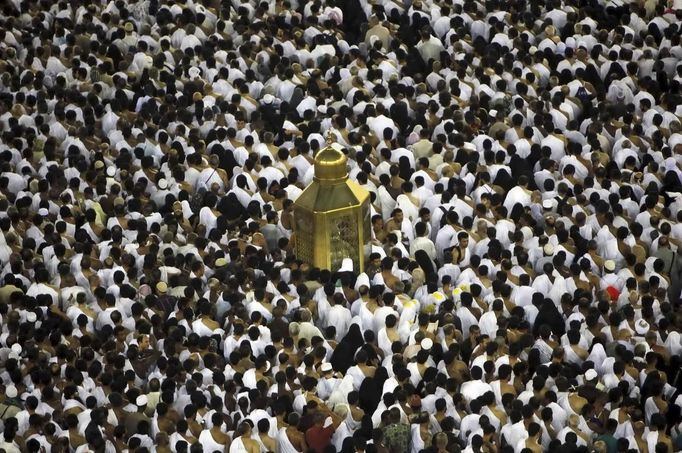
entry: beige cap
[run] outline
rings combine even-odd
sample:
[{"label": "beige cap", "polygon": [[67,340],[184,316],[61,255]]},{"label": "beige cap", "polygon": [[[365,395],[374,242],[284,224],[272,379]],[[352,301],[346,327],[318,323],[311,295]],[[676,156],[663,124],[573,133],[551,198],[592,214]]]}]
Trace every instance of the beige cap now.
[{"label": "beige cap", "polygon": [[612,260],[606,260],[604,264],[604,268],[609,271],[611,271],[611,272],[615,270],[615,262]]},{"label": "beige cap", "polygon": [[160,293],[166,293],[168,289],[168,287],[166,283],[164,282],[158,282],[156,286],[157,291]]}]

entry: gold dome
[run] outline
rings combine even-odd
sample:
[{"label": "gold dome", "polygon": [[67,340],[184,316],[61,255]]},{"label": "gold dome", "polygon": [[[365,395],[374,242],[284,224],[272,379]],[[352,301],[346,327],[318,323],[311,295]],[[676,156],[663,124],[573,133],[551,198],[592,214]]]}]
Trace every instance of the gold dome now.
[{"label": "gold dome", "polygon": [[343,181],[348,178],[347,167],[347,158],[345,154],[332,146],[332,133],[330,129],[327,136],[327,146],[316,154],[314,161],[315,173],[315,178],[320,181],[337,182]]}]

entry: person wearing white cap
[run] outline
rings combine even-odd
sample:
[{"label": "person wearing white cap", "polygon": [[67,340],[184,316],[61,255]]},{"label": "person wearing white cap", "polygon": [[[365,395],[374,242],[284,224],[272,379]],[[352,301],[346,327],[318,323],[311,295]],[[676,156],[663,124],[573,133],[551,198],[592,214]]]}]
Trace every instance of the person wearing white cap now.
[{"label": "person wearing white cap", "polygon": [[548,263],[552,264],[553,260],[555,251],[554,247],[551,243],[547,242],[542,247],[542,257],[535,263],[534,268],[535,272],[540,272],[544,269],[544,265]]},{"label": "person wearing white cap", "polygon": [[610,286],[614,287],[620,291],[624,288],[625,282],[615,273],[616,269],[616,265],[615,261],[611,260],[606,260],[603,265],[604,271],[601,280],[600,285],[601,289],[605,289]]},{"label": "person wearing white cap", "polygon": [[328,362],[323,362],[320,366],[320,377],[317,384],[317,396],[323,400],[328,400],[331,395],[341,383],[341,379],[335,376],[334,376],[332,364]]},{"label": "person wearing white cap", "polygon": [[173,193],[169,189],[169,185],[168,180],[164,178],[160,178],[156,183],[157,189],[151,197],[152,201],[158,206],[163,206],[165,203],[167,195]]},{"label": "person wearing white cap", "polygon": [[546,199],[542,201],[542,206],[546,213],[549,212],[550,212],[555,208],[555,204],[554,200],[550,199]]},{"label": "person wearing white cap", "polygon": [[1,394],[0,409],[0,421],[4,422],[9,419],[16,416],[23,408],[23,405],[20,399],[18,399],[18,392],[16,386],[12,384],[8,384],[5,388],[4,392]]},{"label": "person wearing white cap", "polygon": [[130,412],[126,414],[124,422],[126,430],[129,436],[131,436],[138,432],[138,427],[141,422],[149,423],[150,419],[144,414],[148,401],[146,395],[140,394],[135,398],[134,403],[136,409],[134,412]]}]

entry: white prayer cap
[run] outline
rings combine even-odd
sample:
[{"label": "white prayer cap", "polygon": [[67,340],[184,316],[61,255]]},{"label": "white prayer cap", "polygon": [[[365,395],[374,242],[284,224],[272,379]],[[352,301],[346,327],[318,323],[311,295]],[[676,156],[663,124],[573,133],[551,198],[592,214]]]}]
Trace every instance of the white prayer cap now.
[{"label": "white prayer cap", "polygon": [[107,176],[112,177],[114,177],[116,173],[116,168],[113,166],[109,166],[108,168],[107,166],[106,172]]},{"label": "white prayer cap", "polygon": [[552,209],[553,205],[552,201],[548,199],[546,200],[544,200],[542,204],[543,208],[548,209]]},{"label": "white prayer cap", "polygon": [[164,190],[168,188],[168,183],[166,179],[164,178],[163,178],[158,181],[158,188],[162,190]]},{"label": "white prayer cap", "polygon": [[553,245],[548,243],[543,248],[544,253],[547,255],[551,255],[554,253],[554,249]]},{"label": "white prayer cap", "polygon": [[200,69],[196,67],[193,67],[189,69],[188,74],[190,79],[194,79],[199,77],[201,73]]},{"label": "white prayer cap", "polygon": [[431,349],[433,345],[433,341],[432,340],[428,338],[424,338],[421,342],[420,345],[423,350],[429,350]]},{"label": "white prayer cap", "polygon": [[354,289],[358,291],[360,287],[365,286],[368,288],[370,287],[370,282],[369,278],[367,274],[363,272],[358,277],[356,281]]},{"label": "white prayer cap", "polygon": [[614,271],[615,269],[615,262],[612,260],[606,260],[604,264],[604,268],[609,271]]},{"label": "white prayer cap", "polygon": [[273,103],[275,99],[273,95],[269,94],[265,94],[267,95],[263,96],[262,101],[264,104],[269,105]]},{"label": "white prayer cap", "polygon": [[326,115],[327,111],[327,106],[323,105],[321,105],[317,107],[318,112],[324,115]]},{"label": "white prayer cap", "polygon": [[37,318],[37,316],[35,312],[29,312],[28,314],[27,312],[26,318],[28,322],[32,323],[36,322]]},{"label": "white prayer cap", "polygon": [[23,349],[21,345],[17,343],[16,343],[11,346],[11,352],[18,355],[22,353]]},{"label": "white prayer cap", "polygon": [[338,272],[352,272],[353,270],[353,263],[352,259],[348,258],[344,258],[346,259],[343,259],[342,264]]},{"label": "white prayer cap", "polygon": [[135,404],[140,407],[145,406],[148,404],[148,399],[146,395],[141,395],[137,397],[136,400]]},{"label": "white prayer cap", "polygon": [[491,109],[488,113],[489,117],[494,118],[497,116],[497,110]]},{"label": "white prayer cap", "polygon": [[321,371],[323,372],[327,372],[332,371],[332,367],[331,363],[327,362],[326,362],[321,365]]},{"label": "white prayer cap", "polygon": [[590,369],[585,372],[585,379],[589,381],[593,380],[594,379],[598,377],[597,373],[594,369]]},{"label": "white prayer cap", "polygon": [[643,319],[641,319],[636,322],[635,326],[635,330],[638,335],[645,335],[649,330],[650,326],[648,322]]},{"label": "white prayer cap", "polygon": [[18,392],[15,386],[14,385],[10,385],[6,387],[5,393],[8,398],[13,398],[17,397],[18,393]]},{"label": "white prayer cap", "polygon": [[45,217],[49,215],[49,211],[45,208],[40,208],[38,211],[38,213],[40,216]]}]

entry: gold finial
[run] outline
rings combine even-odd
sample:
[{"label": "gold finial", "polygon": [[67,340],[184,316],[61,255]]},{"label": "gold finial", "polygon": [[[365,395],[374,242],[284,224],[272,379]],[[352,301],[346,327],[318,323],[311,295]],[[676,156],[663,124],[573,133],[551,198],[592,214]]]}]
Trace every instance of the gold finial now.
[{"label": "gold finial", "polygon": [[337,181],[347,179],[347,158],[344,153],[337,149],[333,145],[335,136],[331,128],[327,131],[326,143],[327,141],[327,146],[316,154],[315,159],[315,177],[319,180],[323,180],[328,181],[332,180]]}]

